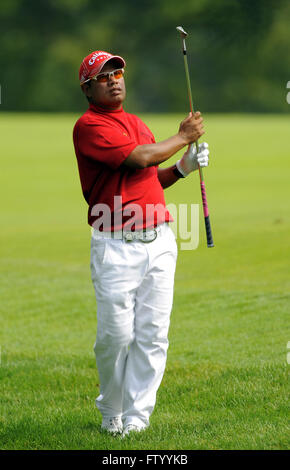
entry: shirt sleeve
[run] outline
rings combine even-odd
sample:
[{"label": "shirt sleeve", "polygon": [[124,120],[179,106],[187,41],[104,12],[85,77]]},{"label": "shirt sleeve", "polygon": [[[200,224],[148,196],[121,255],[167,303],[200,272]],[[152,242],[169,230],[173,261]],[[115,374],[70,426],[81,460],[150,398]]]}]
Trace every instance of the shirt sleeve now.
[{"label": "shirt sleeve", "polygon": [[79,152],[87,157],[107,165],[113,169],[117,169],[136,147],[138,143],[119,128],[111,126],[92,124],[78,126],[77,134],[78,148]]}]

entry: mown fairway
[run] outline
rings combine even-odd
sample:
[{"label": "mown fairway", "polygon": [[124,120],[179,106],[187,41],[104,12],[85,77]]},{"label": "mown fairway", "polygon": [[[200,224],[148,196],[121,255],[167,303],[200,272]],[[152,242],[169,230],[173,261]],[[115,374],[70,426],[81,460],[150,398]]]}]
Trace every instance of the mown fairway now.
[{"label": "mown fairway", "polygon": [[[289,171],[290,164],[289,116],[265,116],[213,115],[205,116],[207,134],[203,137],[211,146],[211,165],[204,171],[215,244],[215,248],[206,248],[202,214],[200,209],[200,245],[196,251],[179,251],[167,368],[158,396],[150,427],[145,433],[122,440],[100,434],[100,416],[94,406],[98,381],[93,351],[96,328],[96,306],[89,268],[90,230],[86,223],[87,209],[82,197],[71,135],[76,115],[15,115],[2,113],[0,117],[1,133],[1,370],[0,449],[289,449],[289,431],[287,427],[288,385],[287,343],[290,339],[289,322]],[[199,176],[195,174],[165,191],[167,203],[200,203]],[[182,116],[142,116],[159,141],[176,132]]]}]

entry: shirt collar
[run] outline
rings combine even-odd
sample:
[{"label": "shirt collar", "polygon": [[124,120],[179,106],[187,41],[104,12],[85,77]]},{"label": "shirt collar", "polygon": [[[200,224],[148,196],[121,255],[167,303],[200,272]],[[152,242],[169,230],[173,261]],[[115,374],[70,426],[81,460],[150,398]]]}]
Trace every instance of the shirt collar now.
[{"label": "shirt collar", "polygon": [[118,113],[123,112],[123,106],[119,109],[109,109],[103,108],[92,103],[90,103],[89,108],[91,110],[95,112],[105,114]]}]

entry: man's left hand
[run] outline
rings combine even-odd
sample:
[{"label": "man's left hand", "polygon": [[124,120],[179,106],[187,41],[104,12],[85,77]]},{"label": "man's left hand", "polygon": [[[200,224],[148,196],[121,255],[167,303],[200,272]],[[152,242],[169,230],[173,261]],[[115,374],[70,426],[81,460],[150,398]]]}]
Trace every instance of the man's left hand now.
[{"label": "man's left hand", "polygon": [[194,144],[190,144],[189,148],[184,154],[182,158],[175,164],[179,172],[185,177],[193,171],[197,170],[199,166],[204,167],[208,166],[209,162],[209,154],[208,143],[204,142],[198,145],[199,151],[197,154],[196,145]]}]

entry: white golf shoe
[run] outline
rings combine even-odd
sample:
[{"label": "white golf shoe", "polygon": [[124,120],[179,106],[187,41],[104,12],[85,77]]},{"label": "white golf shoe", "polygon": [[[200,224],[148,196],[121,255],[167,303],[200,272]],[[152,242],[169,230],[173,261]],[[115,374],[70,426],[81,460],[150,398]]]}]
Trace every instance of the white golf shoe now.
[{"label": "white golf shoe", "polygon": [[127,424],[129,425],[126,425],[122,434],[122,437],[125,437],[134,432],[140,432],[144,430],[146,428],[144,427],[140,427],[136,425],[132,424]]},{"label": "white golf shoe", "polygon": [[123,428],[122,421],[120,417],[111,417],[107,418],[103,418],[102,422],[101,429],[105,430],[110,433],[113,434],[123,433],[122,432]]}]

